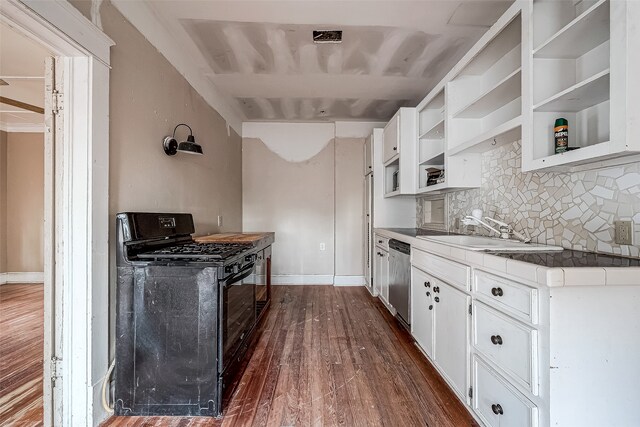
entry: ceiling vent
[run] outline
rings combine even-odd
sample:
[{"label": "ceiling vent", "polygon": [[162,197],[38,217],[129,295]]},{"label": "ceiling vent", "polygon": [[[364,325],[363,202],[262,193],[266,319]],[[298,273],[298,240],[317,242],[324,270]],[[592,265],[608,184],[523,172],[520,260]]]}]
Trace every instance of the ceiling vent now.
[{"label": "ceiling vent", "polygon": [[313,39],[314,43],[319,43],[317,44],[326,43],[332,43],[336,44],[342,42],[342,30],[314,30],[313,33]]}]

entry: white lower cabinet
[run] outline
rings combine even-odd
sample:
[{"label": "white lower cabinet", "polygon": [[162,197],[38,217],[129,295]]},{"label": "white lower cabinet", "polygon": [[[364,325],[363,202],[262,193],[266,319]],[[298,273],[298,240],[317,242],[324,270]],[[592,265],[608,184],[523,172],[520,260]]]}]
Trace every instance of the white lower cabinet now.
[{"label": "white lower cabinet", "polygon": [[434,331],[434,309],[433,292],[432,288],[434,279],[417,268],[412,267],[412,288],[411,299],[412,303],[411,316],[411,332],[416,341],[429,358],[433,359]]},{"label": "white lower cabinet", "polygon": [[473,391],[472,408],[486,426],[497,427],[533,427],[538,425],[537,416],[537,409],[533,403],[511,386],[487,364],[482,361],[478,356],[473,355]]},{"label": "white lower cabinet", "polygon": [[378,247],[376,247],[374,252],[375,256],[374,267],[374,287],[384,302],[388,304],[389,282],[389,252]]},{"label": "white lower cabinet", "polygon": [[440,368],[443,374],[456,392],[466,400],[468,385],[468,367],[469,363],[468,336],[468,313],[471,297],[440,280],[436,280],[433,290],[435,310],[435,332],[434,359]]}]

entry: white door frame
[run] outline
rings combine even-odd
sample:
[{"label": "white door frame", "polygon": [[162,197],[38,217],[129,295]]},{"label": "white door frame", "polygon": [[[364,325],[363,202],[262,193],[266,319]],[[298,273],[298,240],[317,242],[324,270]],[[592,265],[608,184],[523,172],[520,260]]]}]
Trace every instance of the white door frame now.
[{"label": "white door frame", "polygon": [[[64,68],[62,130],[62,147],[56,147],[56,162],[48,162],[48,173],[45,194],[45,208],[48,212],[45,227],[45,354],[59,359],[56,363],[45,359],[44,395],[45,425],[80,426],[96,426],[107,416],[100,403],[100,386],[108,366],[108,260],[109,224],[108,202],[109,162],[109,51],[114,42],[65,0],[2,0],[0,4],[0,20],[45,46],[63,59]],[[57,376],[55,390],[48,379]],[[55,336],[59,342],[52,342]]]}]

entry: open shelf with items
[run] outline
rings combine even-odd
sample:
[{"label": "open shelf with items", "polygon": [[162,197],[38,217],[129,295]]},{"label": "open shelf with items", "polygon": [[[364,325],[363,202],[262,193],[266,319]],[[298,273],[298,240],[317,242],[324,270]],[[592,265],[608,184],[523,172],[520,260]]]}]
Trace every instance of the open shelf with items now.
[{"label": "open shelf with items", "polygon": [[452,155],[467,153],[477,153],[492,149],[500,145],[516,141],[520,133],[522,106],[522,70],[521,66],[522,50],[521,38],[522,26],[520,11],[516,6],[505,13],[490,31],[492,32],[481,48],[461,60],[461,67],[446,87],[447,116],[446,120],[447,148]]},{"label": "open shelf with items", "polygon": [[[417,111],[418,119],[417,160],[417,193],[429,190],[436,185],[442,187],[443,182],[436,182],[435,177],[440,175],[444,175],[445,159],[445,97],[444,86],[440,86],[427,96]],[[434,182],[427,186],[428,171],[432,171],[434,175]],[[443,181],[442,176],[436,181]]]},{"label": "open shelf with items", "polygon": [[[630,138],[629,125],[630,110],[638,111],[636,106],[627,102],[629,80],[640,71],[639,61],[631,55],[640,47],[638,28],[627,24],[640,19],[638,8],[628,8],[626,3],[607,0],[583,0],[578,2],[531,0],[522,12],[532,31],[523,33],[523,45],[531,47],[523,56],[523,72],[526,77],[523,104],[523,171],[540,169],[569,170],[574,167],[640,152],[640,141]],[[569,128],[568,145],[571,151],[555,154],[554,123],[557,118],[567,119]],[[623,61],[614,58],[628,58]]]}]

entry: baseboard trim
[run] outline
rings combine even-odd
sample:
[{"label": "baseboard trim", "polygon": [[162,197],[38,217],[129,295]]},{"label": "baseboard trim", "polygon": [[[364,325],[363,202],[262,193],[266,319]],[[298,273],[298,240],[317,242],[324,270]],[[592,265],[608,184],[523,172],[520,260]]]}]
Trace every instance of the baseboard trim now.
[{"label": "baseboard trim", "polygon": [[366,282],[364,276],[334,276],[334,286],[364,286]]},{"label": "baseboard trim", "polygon": [[272,284],[275,285],[332,285],[334,277],[333,275],[272,275]]},{"label": "baseboard trim", "polygon": [[43,283],[44,279],[44,272],[6,272],[4,273],[0,273],[0,285],[4,284],[21,283],[30,283],[39,284]]}]

